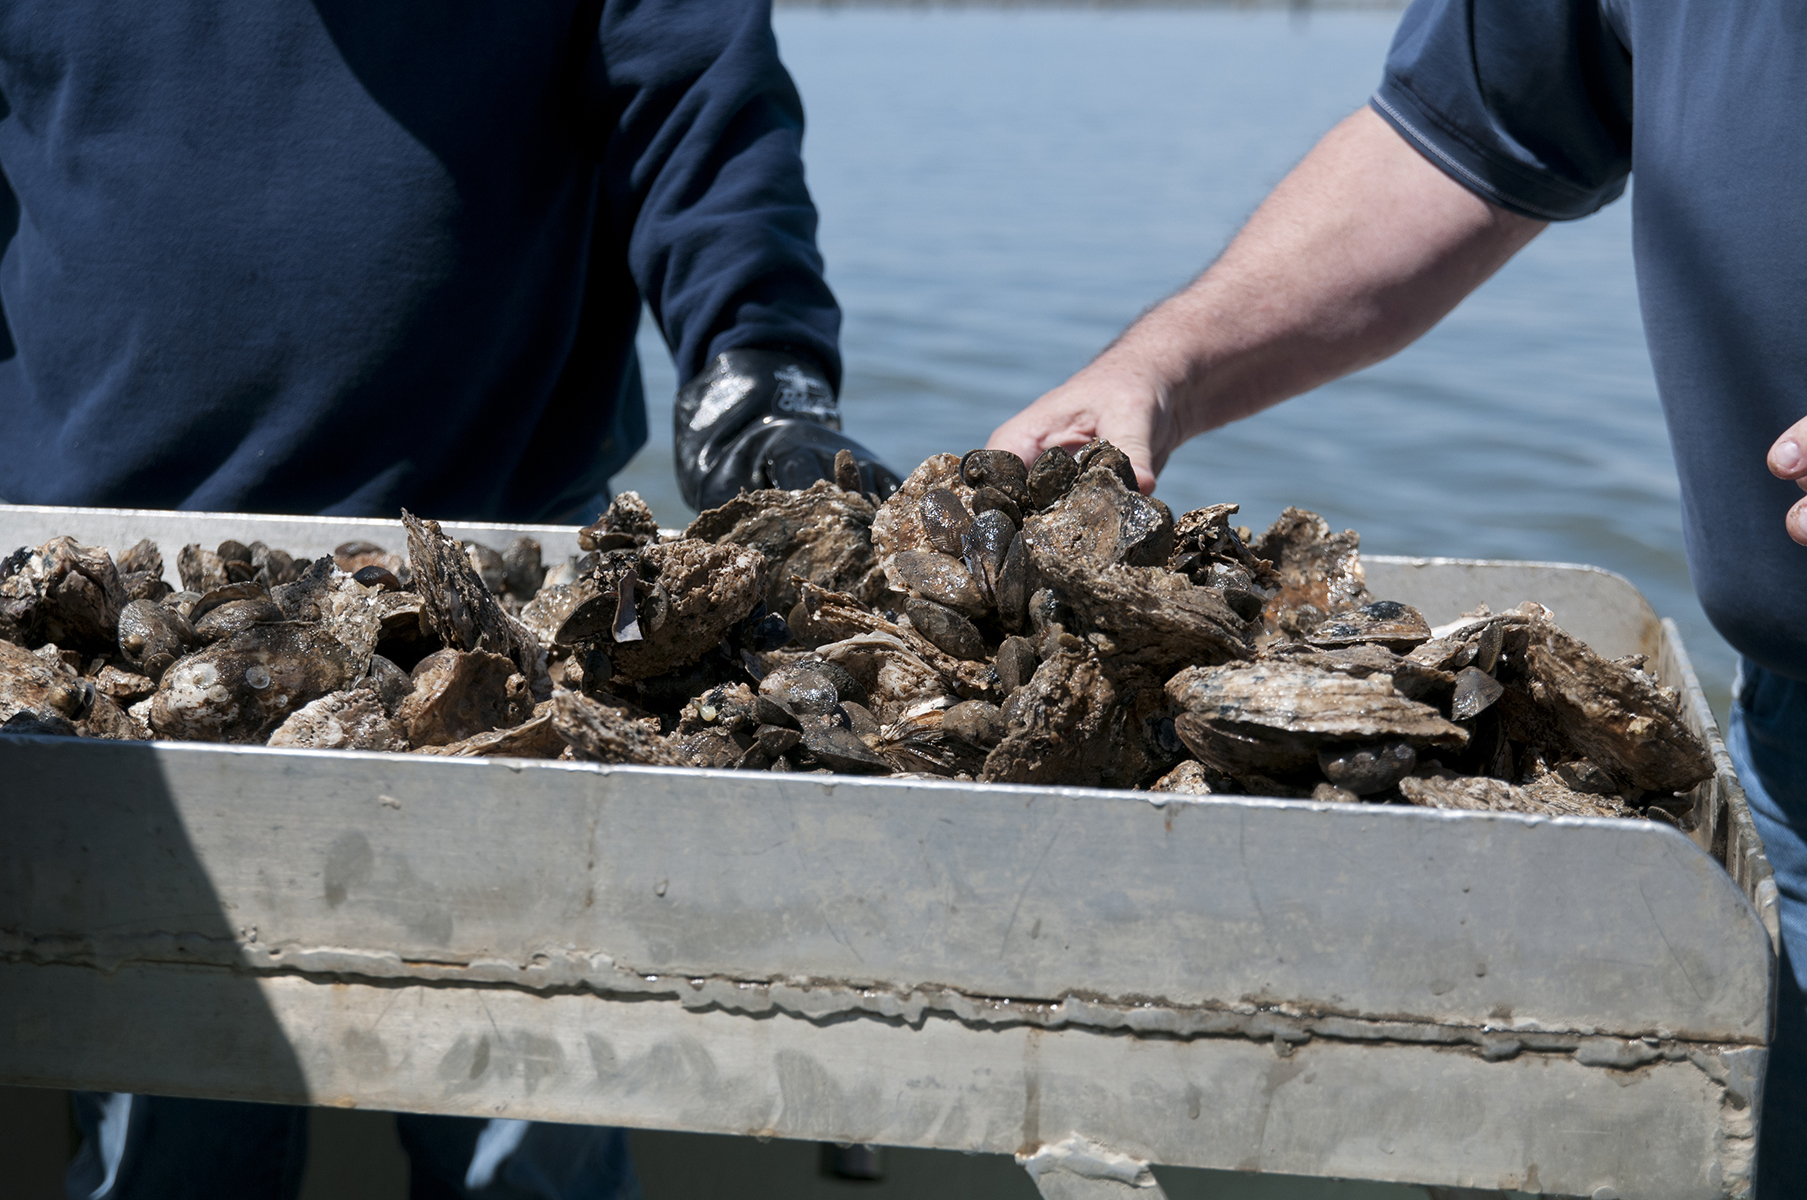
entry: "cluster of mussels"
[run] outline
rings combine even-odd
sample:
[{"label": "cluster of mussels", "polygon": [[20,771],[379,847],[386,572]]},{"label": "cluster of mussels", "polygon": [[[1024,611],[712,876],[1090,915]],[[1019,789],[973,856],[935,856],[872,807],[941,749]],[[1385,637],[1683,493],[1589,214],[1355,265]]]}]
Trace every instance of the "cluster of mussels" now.
[{"label": "cluster of mussels", "polygon": [[0,730],[113,738],[167,738],[467,756],[524,756],[691,767],[854,773],[1406,803],[1442,808],[1649,817],[1687,826],[1687,791],[1714,772],[1710,756],[1640,659],[1607,661],[1564,632],[1540,605],[1473,614],[1435,632],[1412,607],[1368,595],[1353,531],[1335,535],[1317,515],[1290,508],[1260,537],[1230,524],[1235,504],[1181,515],[1139,492],[1127,456],[1101,441],[1075,455],[1051,449],[1032,466],[997,450],[932,456],[888,500],[865,494],[845,451],[834,483],[742,494],[668,539],[635,493],[624,493],[578,538],[584,554],[547,569],[531,538],[496,549],[454,539],[406,512],[407,557],[357,542],[309,564],[259,544],[182,548],[172,590],[157,547],[143,541],[117,559],[63,537],[0,562]]}]

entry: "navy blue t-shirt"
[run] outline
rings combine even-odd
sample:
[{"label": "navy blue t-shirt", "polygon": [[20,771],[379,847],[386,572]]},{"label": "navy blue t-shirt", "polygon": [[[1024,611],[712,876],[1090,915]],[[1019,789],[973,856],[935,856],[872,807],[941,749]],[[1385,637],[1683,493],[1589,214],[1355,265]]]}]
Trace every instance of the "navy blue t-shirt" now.
[{"label": "navy blue t-shirt", "polygon": [[1708,617],[1738,651],[1769,670],[1807,680],[1807,550],[1788,539],[1782,520],[1800,489],[1769,474],[1764,459],[1773,440],[1807,413],[1807,4],[1788,0],[1416,0],[1400,25],[1373,107],[1450,176],[1498,205],[1541,219],[1583,217],[1620,196],[1635,164],[1634,245],[1645,328],[1679,471],[1686,541],[1694,582]]},{"label": "navy blue t-shirt", "polygon": [[800,159],[802,104],[776,53],[767,0],[168,0],[131,6],[88,0],[10,0],[0,11],[0,495],[10,502],[392,515],[402,504],[431,516],[528,520],[571,515],[646,438],[635,336],[643,296],[666,334],[682,381],[730,347],[791,347],[821,362],[838,381],[838,310],[823,281]]}]

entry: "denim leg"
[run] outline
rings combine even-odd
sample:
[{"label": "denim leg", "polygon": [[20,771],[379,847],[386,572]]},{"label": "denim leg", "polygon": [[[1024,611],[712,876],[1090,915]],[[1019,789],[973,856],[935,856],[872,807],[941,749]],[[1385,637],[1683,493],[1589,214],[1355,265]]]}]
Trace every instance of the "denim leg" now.
[{"label": "denim leg", "polygon": [[1778,971],[1776,1027],[1769,1060],[1759,1131],[1757,1196],[1762,1200],[1807,1196],[1807,685],[1766,671],[1747,662],[1741,666],[1727,733],[1727,748],[1744,789],[1777,884],[1782,947]]},{"label": "denim leg", "polygon": [[298,1195],[307,1149],[306,1109],[288,1106],[136,1095],[75,1092],[75,1114],[84,1140],[65,1177],[65,1191],[70,1200],[291,1200]]},{"label": "denim leg", "polygon": [[641,1192],[630,1160],[624,1132],[616,1128],[491,1119],[403,1114],[397,1117],[398,1135],[412,1162],[410,1200],[640,1200]]}]

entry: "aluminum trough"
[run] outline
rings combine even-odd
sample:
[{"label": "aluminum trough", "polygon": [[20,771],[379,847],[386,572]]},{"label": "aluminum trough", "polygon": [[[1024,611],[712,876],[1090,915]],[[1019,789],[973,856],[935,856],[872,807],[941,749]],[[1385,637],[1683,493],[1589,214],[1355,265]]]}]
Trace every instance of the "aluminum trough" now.
[{"label": "aluminum trough", "polygon": [[[1648,653],[1713,746],[1720,774],[1696,790],[1696,835],[1642,820],[1556,819],[1252,798],[1174,798],[1127,792],[159,743],[0,738],[0,1084],[121,1090],[1016,1153],[1047,1197],[1159,1196],[1149,1163],[1652,1200],[1747,1195],[1773,991],[1774,884],[1679,637],[1623,578],[1574,565],[1367,558],[1370,589],[1444,620],[1483,600],[1499,608],[1533,597],[1604,654]],[[67,534],[117,550],[150,535],[171,563],[183,542],[257,539],[309,556],[356,537],[402,547],[398,523],[0,506],[0,546]],[[447,531],[502,546],[515,528],[449,525]],[[574,550],[574,529],[532,529],[552,555]]]}]

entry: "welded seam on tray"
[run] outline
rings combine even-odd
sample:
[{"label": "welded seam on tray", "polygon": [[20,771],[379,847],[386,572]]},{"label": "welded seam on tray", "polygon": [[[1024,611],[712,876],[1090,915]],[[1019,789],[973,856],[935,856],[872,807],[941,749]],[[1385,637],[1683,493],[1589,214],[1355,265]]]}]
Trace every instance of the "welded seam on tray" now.
[{"label": "welded seam on tray", "polygon": [[1666,1031],[1617,1033],[1435,1022],[1417,1018],[1304,1012],[1293,1006],[1252,1004],[1186,1005],[1140,998],[1093,998],[1071,993],[1050,1001],[979,995],[946,986],[918,985],[906,992],[833,980],[751,980],[720,976],[645,975],[599,957],[580,964],[564,955],[531,968],[497,961],[438,964],[343,948],[302,950],[274,949],[203,935],[165,935],[172,944],[162,953],[145,953],[141,935],[134,953],[103,955],[87,942],[57,947],[0,929],[0,961],[86,967],[110,973],[129,963],[201,966],[259,977],[289,977],[321,982],[356,982],[378,987],[482,988],[551,995],[592,995],[619,1002],[677,1002],[690,1011],[715,1010],[758,1018],[782,1015],[823,1025],[863,1019],[919,1027],[930,1017],[984,1030],[1011,1027],[1072,1028],[1105,1034],[1176,1040],[1228,1038],[1271,1043],[1281,1056],[1314,1039],[1351,1043],[1443,1046],[1477,1050],[1491,1062],[1525,1053],[1571,1055],[1585,1065],[1631,1069],[1656,1061],[1691,1058],[1701,1046],[1762,1045],[1734,1037],[1677,1035]]}]

